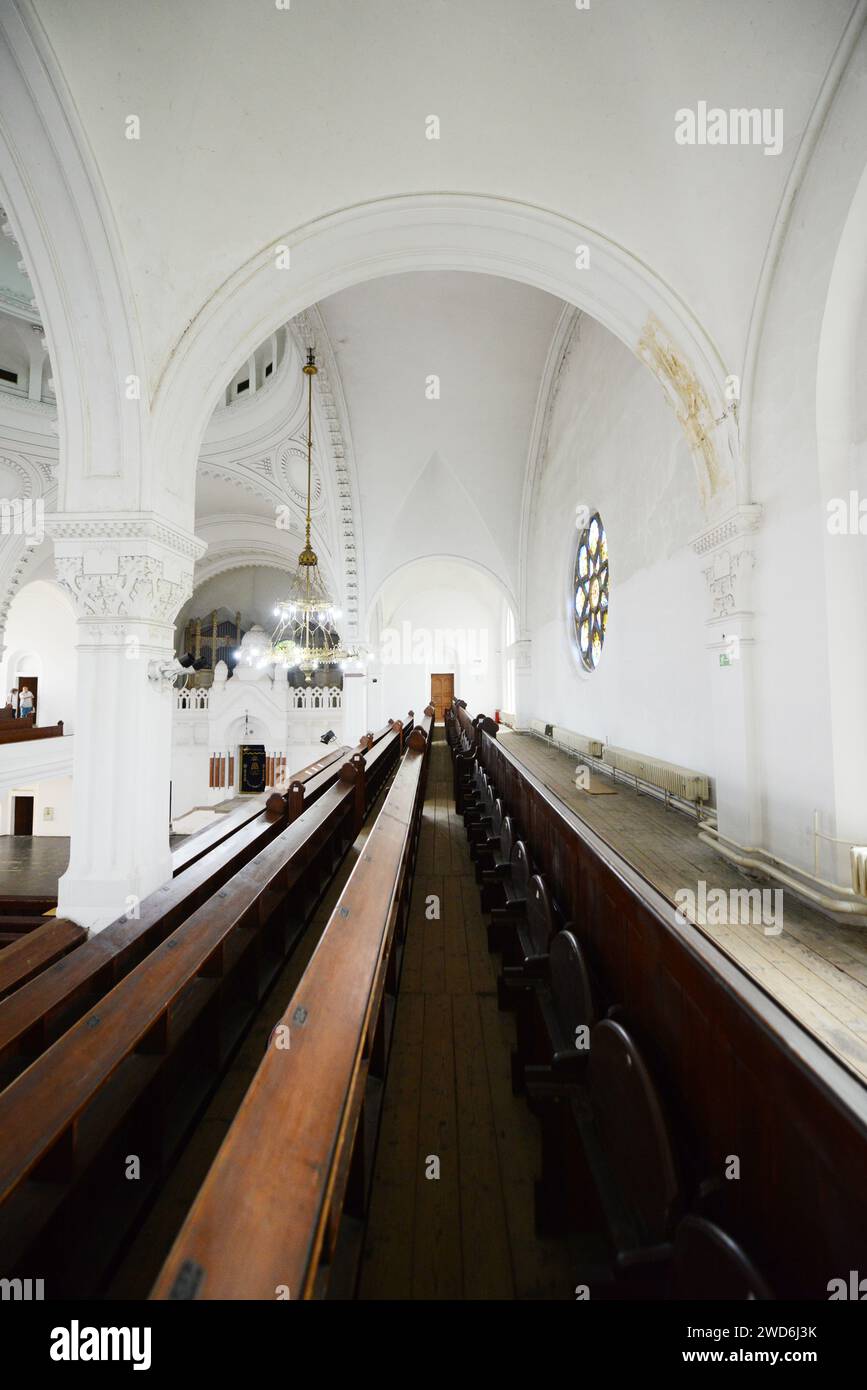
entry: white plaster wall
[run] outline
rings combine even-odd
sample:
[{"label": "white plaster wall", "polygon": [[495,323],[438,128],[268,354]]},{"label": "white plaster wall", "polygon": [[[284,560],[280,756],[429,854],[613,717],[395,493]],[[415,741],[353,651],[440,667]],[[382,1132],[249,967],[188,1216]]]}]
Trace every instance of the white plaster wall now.
[{"label": "white plaster wall", "polygon": [[[72,777],[61,777],[28,784],[24,783],[0,795],[0,834],[12,834],[12,823],[13,799],[15,795],[34,796],[33,836],[68,837],[71,833],[72,807]],[[50,818],[45,818],[47,809],[53,813]]]},{"label": "white plaster wall", "polygon": [[174,821],[196,807],[205,806],[214,799],[208,786],[209,774],[209,756],[213,750],[209,745],[207,716],[192,716],[176,713],[174,717],[171,771],[171,814]]},{"label": "white plaster wall", "polygon": [[431,697],[431,674],[454,672],[456,696],[464,699],[472,712],[491,712],[502,703],[502,663],[501,659],[502,601],[493,589],[488,603],[476,591],[477,584],[462,581],[467,567],[455,564],[451,583],[438,582],[435,587],[414,589],[393,611],[380,637],[378,672],[383,718],[401,718],[412,708],[419,717]]},{"label": "white plaster wall", "polygon": [[[580,320],[560,376],[542,466],[536,483],[528,551],[528,623],[532,646],[530,714],[604,740],[714,774],[713,732],[708,726],[708,668],[705,649],[705,596],[700,567],[688,544],[703,522],[691,461],[674,416],[649,372],[606,330],[587,317]],[[593,674],[584,674],[571,643],[567,616],[568,588],[577,537],[575,517],[579,505],[600,510],[608,535],[611,579],[610,618],[601,663]]]},{"label": "white plaster wall", "polygon": [[6,653],[0,668],[0,691],[5,699],[19,672],[38,676],[38,721],[40,725],[51,725],[63,719],[65,734],[74,732],[75,695],[77,658],[75,649],[76,627],[71,605],[56,584],[43,580],[36,580],[21,589],[12,602],[6,629]]}]

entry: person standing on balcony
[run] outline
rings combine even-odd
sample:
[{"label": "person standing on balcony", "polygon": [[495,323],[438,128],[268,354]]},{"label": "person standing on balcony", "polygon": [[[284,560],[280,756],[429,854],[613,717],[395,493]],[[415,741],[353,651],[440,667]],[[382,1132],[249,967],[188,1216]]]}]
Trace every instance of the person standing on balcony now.
[{"label": "person standing on balcony", "polygon": [[19,711],[19,696],[17,687],[13,687],[10,691],[9,696],[9,705],[11,706],[13,713],[13,718],[17,718]]},{"label": "person standing on balcony", "polygon": [[21,688],[18,694],[19,710],[19,717],[23,718],[33,713],[34,702],[34,698],[33,694],[25,684]]}]

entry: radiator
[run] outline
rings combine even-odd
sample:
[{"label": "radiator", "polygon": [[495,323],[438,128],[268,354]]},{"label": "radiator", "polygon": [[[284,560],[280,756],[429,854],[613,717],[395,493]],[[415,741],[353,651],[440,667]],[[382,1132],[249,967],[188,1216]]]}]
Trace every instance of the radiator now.
[{"label": "radiator", "polygon": [[541,737],[546,737],[546,726],[545,722],[538,719],[531,719],[530,724],[531,731]]},{"label": "radiator", "polygon": [[571,752],[595,758],[601,758],[603,753],[603,746],[600,741],[558,726],[554,726],[553,733],[554,741]]},{"label": "radiator", "polygon": [[634,777],[689,802],[706,802],[709,798],[709,785],[707,776],[671,763],[607,745],[603,751],[603,761],[613,769]]},{"label": "radiator", "polygon": [[867,897],[867,846],[851,846],[850,855],[852,886],[853,892],[861,896]]},{"label": "radiator", "polygon": [[499,714],[500,724],[514,729],[516,725],[516,716],[510,712],[500,711]]}]

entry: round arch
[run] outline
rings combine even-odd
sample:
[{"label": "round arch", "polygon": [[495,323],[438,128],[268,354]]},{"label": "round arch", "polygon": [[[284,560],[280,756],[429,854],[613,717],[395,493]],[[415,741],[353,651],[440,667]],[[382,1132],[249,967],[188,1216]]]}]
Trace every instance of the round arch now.
[{"label": "round arch", "polygon": [[387,589],[400,578],[406,579],[436,564],[452,564],[457,570],[464,567],[478,574],[495,589],[517,624],[518,618],[518,606],[513,592],[496,573],[484,564],[463,556],[456,556],[442,553],[419,557],[395,567],[380,583],[367,605],[364,627],[365,638],[369,640],[371,633],[371,625],[375,618],[378,603]]},{"label": "round arch", "polygon": [[528,204],[483,195],[427,194],[394,196],[347,208],[288,232],[234,273],[191,322],[157,383],[153,402],[155,455],[164,469],[163,484],[189,507],[195,484],[195,461],[204,429],[225,385],[237,367],[276,327],[330,294],[371,279],[419,270],[469,271],[517,280],[545,291],[589,313],[616,335],[657,374],[675,406],[687,417],[694,401],[702,402],[702,420],[690,418],[713,492],[735,470],[725,397],[726,367],[709,333],[670,287],[628,251],[597,231],[554,212]]},{"label": "round arch", "polygon": [[[36,13],[29,4],[9,3],[0,18],[0,200],[10,219],[34,293],[49,346],[58,410],[60,451],[59,504],[66,511],[98,512],[136,509],[146,483],[142,463],[142,415],[146,407],[146,379],[117,235],[78,117]],[[124,384],[134,377],[139,393],[127,395]]]}]

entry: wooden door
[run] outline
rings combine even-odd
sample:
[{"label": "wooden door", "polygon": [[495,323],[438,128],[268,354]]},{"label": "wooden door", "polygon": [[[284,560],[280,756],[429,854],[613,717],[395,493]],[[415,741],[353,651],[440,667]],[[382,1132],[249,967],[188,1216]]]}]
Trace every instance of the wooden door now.
[{"label": "wooden door", "polygon": [[18,795],[14,797],[13,831],[14,835],[32,836],[33,830],[34,797]]},{"label": "wooden door", "polygon": [[454,673],[432,673],[431,680],[431,695],[430,702],[435,708],[435,722],[443,722],[445,709],[451,705],[454,697]]}]

